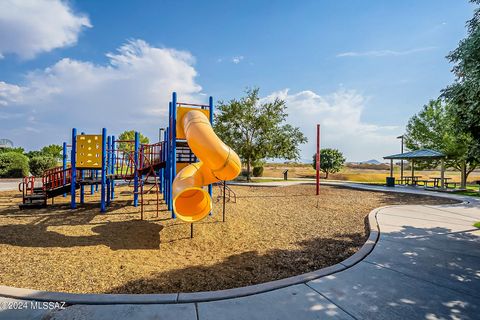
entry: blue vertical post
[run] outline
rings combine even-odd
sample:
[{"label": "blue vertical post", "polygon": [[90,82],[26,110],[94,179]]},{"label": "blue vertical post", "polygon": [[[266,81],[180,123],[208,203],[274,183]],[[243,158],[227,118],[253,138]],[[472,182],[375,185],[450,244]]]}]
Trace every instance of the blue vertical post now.
[{"label": "blue vertical post", "polygon": [[171,191],[171,186],[172,164],[172,143],[171,145],[172,139],[172,102],[170,102],[169,105],[169,126],[167,129],[167,146],[168,144],[167,151],[167,186],[166,184],[167,189],[166,196],[167,208],[168,210],[172,210],[172,204],[170,200],[171,196],[170,189]]},{"label": "blue vertical post", "polygon": [[[176,177],[176,126],[177,100],[177,96],[176,92],[173,92],[172,95],[172,130],[171,128],[172,134],[172,168],[172,175],[170,179],[170,182],[171,180],[170,186],[172,186],[174,178]],[[171,201],[172,214],[172,218],[176,217],[173,206],[173,195],[171,191],[170,203]]]},{"label": "blue vertical post", "polygon": [[[85,194],[84,189],[84,185],[82,184],[80,186],[80,203],[83,204],[84,204],[84,196]],[[80,170],[80,180],[83,181],[84,177],[84,170],[82,170],[84,169]],[[83,182],[79,182],[81,183]]]},{"label": "blue vertical post", "polygon": [[[67,143],[65,142],[63,142],[62,163],[63,173],[63,184],[65,187],[66,183],[66,178],[67,160]],[[65,193],[64,192],[63,197],[66,197],[67,194]]]},{"label": "blue vertical post", "polygon": [[[160,192],[161,193],[163,193],[164,183],[163,179],[164,175],[164,170],[165,169],[161,168],[159,170]],[[161,143],[161,147],[160,162],[164,162],[164,143]],[[164,141],[165,140],[161,140],[160,142]],[[163,139],[163,137],[160,138]]]},{"label": "blue vertical post", "polygon": [[[211,95],[209,98],[209,120],[211,125],[213,126],[213,117],[214,109],[213,98]],[[213,186],[214,185],[210,184],[208,186],[208,192],[211,198],[213,199]],[[211,216],[213,213],[213,207],[212,210],[210,213]]]},{"label": "blue vertical post", "polygon": [[106,183],[106,151],[107,136],[107,132],[106,128],[102,128],[102,152],[101,159],[102,163],[101,176],[101,212],[105,212],[106,210],[106,189],[105,191]]},{"label": "blue vertical post", "polygon": [[77,132],[76,128],[72,128],[72,134],[71,155],[71,192],[70,190],[71,196],[71,202],[70,206],[72,210],[76,208],[76,140]]},{"label": "blue vertical post", "polygon": [[[83,204],[84,204],[84,193],[85,195],[84,189],[84,185],[82,184],[80,186],[80,203]],[[84,182],[83,181],[84,177],[84,171],[82,168],[80,171],[80,183]],[[82,132],[81,131],[81,135],[83,135],[86,133]]]},{"label": "blue vertical post", "polygon": [[165,202],[167,198],[166,195],[167,186],[168,170],[168,138],[167,140],[168,134],[168,127],[167,127],[164,133],[164,139],[163,146],[164,148],[163,155],[165,163],[165,166],[163,170],[164,173],[163,178],[163,191],[164,198]]},{"label": "blue vertical post", "polygon": [[135,131],[134,155],[134,161],[135,165],[134,172],[134,207],[138,207],[138,195],[139,177],[138,173],[139,155],[139,148],[140,144],[139,133]]},{"label": "blue vertical post", "polygon": [[[90,170],[90,174],[92,178],[92,180],[95,180],[96,179],[95,174],[96,171],[94,170]],[[91,195],[94,195],[95,191],[95,186],[93,183],[91,186],[91,192],[90,190]]]},{"label": "blue vertical post", "polygon": [[[95,179],[98,180],[99,170],[95,170]],[[98,192],[98,184],[96,184],[95,187],[95,191]]]},{"label": "blue vertical post", "polygon": [[[106,167],[106,173],[107,175],[110,174],[111,166],[111,154],[110,150],[111,146],[111,138],[109,135],[107,138],[107,153],[106,158],[107,156],[106,162],[107,166]],[[110,183],[110,179],[109,177],[106,181],[106,206],[110,206],[111,195],[110,191],[111,193],[110,187],[111,187]]]},{"label": "blue vertical post", "polygon": [[111,157],[111,170],[110,174],[112,174],[111,185],[111,199],[113,200],[115,196],[114,190],[115,186],[115,169],[116,163],[115,144],[115,136],[112,136],[111,145],[112,154]]}]

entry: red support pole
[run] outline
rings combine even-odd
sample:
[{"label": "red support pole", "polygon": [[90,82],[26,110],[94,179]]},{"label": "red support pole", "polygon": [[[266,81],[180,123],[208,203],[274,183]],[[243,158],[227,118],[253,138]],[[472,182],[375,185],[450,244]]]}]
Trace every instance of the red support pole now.
[{"label": "red support pole", "polygon": [[317,124],[317,136],[316,155],[316,195],[319,195],[320,177],[320,133],[320,124]]}]

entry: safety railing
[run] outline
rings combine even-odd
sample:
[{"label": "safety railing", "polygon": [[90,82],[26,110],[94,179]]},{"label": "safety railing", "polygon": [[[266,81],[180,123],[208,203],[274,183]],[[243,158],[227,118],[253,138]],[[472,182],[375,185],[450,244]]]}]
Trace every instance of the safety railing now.
[{"label": "safety railing", "polygon": [[25,177],[21,180],[23,181],[19,183],[18,188],[19,190],[24,196],[29,194],[33,194],[34,189],[35,185],[35,177],[33,176],[28,176],[30,177]]},{"label": "safety railing", "polygon": [[62,167],[56,167],[45,171],[42,177],[43,190],[49,190],[59,188],[71,183],[71,173],[72,171],[70,167],[65,169]]},{"label": "safety railing", "polygon": [[113,150],[108,150],[110,153],[109,158],[115,160],[113,161],[107,164],[107,168],[113,162],[113,170],[107,169],[107,171],[119,176],[123,179],[128,180],[133,178],[135,170],[135,161],[134,140],[115,140],[114,143],[117,148]]},{"label": "safety railing", "polygon": [[163,155],[163,142],[159,142],[152,144],[141,144],[139,152],[139,170],[143,170],[148,168],[148,167],[157,165],[164,162]]}]

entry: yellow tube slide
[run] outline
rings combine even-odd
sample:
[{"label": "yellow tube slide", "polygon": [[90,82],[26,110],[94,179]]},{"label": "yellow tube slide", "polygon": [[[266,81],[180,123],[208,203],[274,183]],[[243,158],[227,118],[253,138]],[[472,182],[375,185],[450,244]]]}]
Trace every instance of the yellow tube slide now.
[{"label": "yellow tube slide", "polygon": [[197,110],[193,110],[186,113],[181,119],[177,119],[177,126],[182,125],[187,142],[192,151],[200,161],[189,165],[181,170],[174,179],[172,187],[173,199],[173,207],[176,215],[182,220],[188,222],[193,222],[198,221],[207,216],[212,209],[212,200],[208,192],[202,188],[212,183],[224,180],[231,180],[235,178],[240,174],[241,168],[241,163],[239,157],[234,151],[218,138],[205,114]]}]

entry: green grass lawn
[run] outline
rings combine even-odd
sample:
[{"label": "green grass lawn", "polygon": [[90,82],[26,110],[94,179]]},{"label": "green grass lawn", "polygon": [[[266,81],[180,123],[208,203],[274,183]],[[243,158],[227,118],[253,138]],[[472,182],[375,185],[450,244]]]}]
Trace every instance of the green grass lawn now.
[{"label": "green grass lawn", "polygon": [[469,196],[480,197],[479,186],[477,185],[467,185],[466,190],[464,191],[460,191],[454,192],[457,194]]}]

